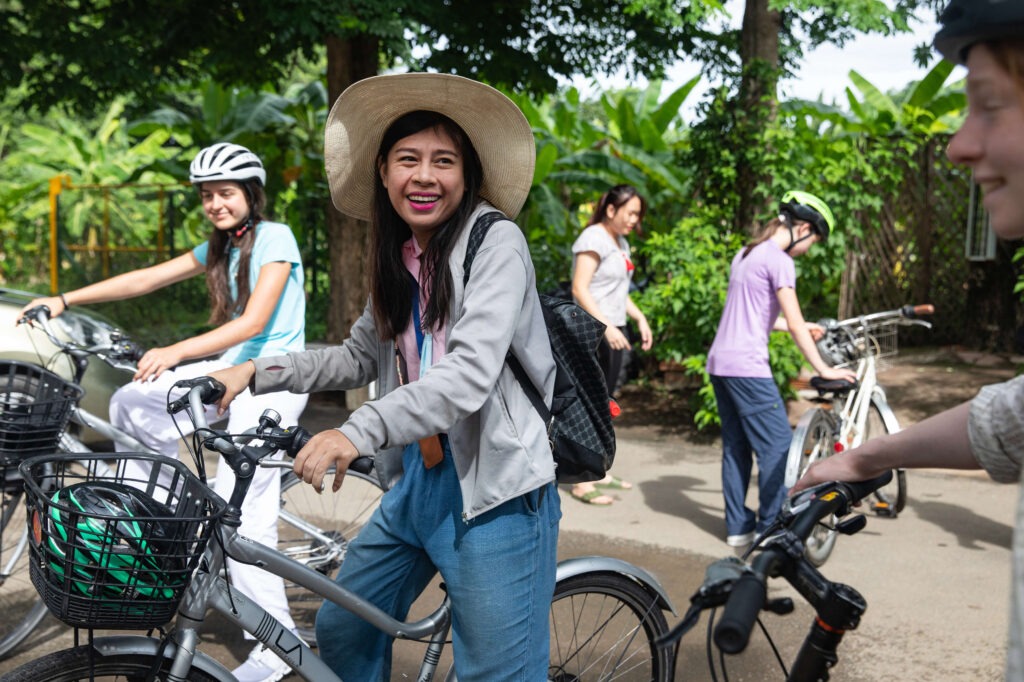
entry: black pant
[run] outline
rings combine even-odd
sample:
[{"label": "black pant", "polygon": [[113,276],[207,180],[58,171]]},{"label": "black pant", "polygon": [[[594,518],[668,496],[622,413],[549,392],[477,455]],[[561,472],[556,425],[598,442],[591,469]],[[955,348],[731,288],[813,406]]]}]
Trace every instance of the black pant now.
[{"label": "black pant", "polygon": [[[597,350],[598,361],[604,375],[609,396],[614,393],[622,367],[624,351],[612,349],[606,339],[602,338],[601,342]],[[627,327],[618,327],[624,335],[627,331]]]}]

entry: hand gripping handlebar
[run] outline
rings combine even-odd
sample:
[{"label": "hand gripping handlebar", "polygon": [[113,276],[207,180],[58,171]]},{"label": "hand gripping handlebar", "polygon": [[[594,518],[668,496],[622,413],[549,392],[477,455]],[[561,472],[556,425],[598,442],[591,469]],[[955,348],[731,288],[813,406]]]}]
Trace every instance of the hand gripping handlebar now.
[{"label": "hand gripping handlebar", "polygon": [[798,553],[789,553],[783,544],[770,544],[760,553],[734,584],[720,620],[714,631],[714,643],[724,652],[732,654],[742,652],[747,646],[753,626],[766,601],[767,593],[766,579],[777,574],[786,562],[805,561],[802,551],[803,544],[819,520],[832,514],[845,515],[855,503],[891,481],[892,472],[888,471],[878,477],[868,481],[849,483],[836,482],[817,488],[814,498],[807,507],[795,515],[787,524],[788,532],[798,539]]}]

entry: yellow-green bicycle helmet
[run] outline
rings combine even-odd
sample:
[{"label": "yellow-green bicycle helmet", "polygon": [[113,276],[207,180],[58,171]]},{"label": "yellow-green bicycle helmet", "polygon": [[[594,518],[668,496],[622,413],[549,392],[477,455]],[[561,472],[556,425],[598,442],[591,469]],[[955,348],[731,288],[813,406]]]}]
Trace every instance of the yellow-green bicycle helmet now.
[{"label": "yellow-green bicycle helmet", "polygon": [[810,223],[823,242],[827,241],[831,231],[835,228],[835,220],[832,212],[826,203],[818,197],[806,192],[793,190],[785,193],[780,204],[780,212],[788,215],[794,219]]}]

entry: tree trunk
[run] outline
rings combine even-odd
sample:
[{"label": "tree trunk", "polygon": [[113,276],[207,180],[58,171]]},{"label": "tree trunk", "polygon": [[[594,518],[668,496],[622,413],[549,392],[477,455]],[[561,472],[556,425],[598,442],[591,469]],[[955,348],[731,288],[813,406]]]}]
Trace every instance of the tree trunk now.
[{"label": "tree trunk", "polygon": [[740,53],[742,70],[737,112],[737,139],[740,145],[737,156],[737,190],[739,201],[735,226],[738,231],[748,228],[763,211],[767,197],[757,197],[756,188],[768,178],[768,173],[761,161],[764,156],[763,131],[776,114],[779,49],[779,34],[781,30],[781,12],[769,9],[767,0],[746,0],[741,35]]},{"label": "tree trunk", "polygon": [[[364,309],[368,291],[366,276],[366,256],[369,246],[369,223],[338,212],[328,196],[327,207],[327,228],[330,268],[329,274],[330,294],[330,307],[327,317],[327,342],[339,343],[346,337],[352,325]],[[377,74],[379,59],[379,43],[377,38],[370,36],[360,36],[350,39],[343,39],[333,35],[326,38],[327,56],[327,85],[329,104],[333,105],[339,95],[352,83]],[[368,390],[346,391],[346,407],[353,410],[368,398]]]}]

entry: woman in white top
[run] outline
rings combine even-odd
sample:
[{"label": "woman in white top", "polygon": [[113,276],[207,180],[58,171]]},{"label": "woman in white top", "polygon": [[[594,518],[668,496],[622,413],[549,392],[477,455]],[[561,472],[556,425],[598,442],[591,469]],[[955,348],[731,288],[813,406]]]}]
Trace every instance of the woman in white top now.
[{"label": "woman in white top", "polygon": [[[605,376],[609,394],[613,394],[622,365],[624,351],[631,348],[626,332],[627,317],[634,320],[640,333],[642,350],[649,350],[652,345],[652,334],[646,318],[629,296],[629,285],[635,270],[626,236],[639,226],[646,212],[646,202],[633,186],[616,184],[601,197],[588,224],[573,245],[574,262],[572,284],[573,297],[580,306],[608,326],[598,350],[598,359]],[[631,484],[609,474],[600,481],[573,485],[572,496],[586,503],[602,506],[612,505],[613,499],[599,491],[600,487],[626,489],[632,488]]]}]

